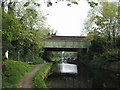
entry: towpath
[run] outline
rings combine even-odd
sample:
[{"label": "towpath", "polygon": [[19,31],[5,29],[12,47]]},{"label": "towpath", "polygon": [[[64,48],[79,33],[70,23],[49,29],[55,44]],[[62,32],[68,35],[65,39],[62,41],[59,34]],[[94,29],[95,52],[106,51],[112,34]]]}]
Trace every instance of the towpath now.
[{"label": "towpath", "polygon": [[35,74],[40,68],[41,66],[42,68],[43,64],[38,64],[40,65],[36,65],[34,69],[30,72],[25,75],[20,81],[20,82],[17,87],[18,88],[33,88],[33,85],[32,80]]}]

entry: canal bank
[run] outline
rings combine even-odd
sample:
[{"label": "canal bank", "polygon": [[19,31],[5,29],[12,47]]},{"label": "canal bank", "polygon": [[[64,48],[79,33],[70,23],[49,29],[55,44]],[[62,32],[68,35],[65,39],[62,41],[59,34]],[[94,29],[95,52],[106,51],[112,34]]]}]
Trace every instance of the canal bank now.
[{"label": "canal bank", "polygon": [[35,75],[33,78],[33,84],[34,88],[46,88],[47,90],[47,87],[45,81],[45,80],[48,76],[50,72],[52,65],[51,63],[46,63],[48,64],[43,65]]},{"label": "canal bank", "polygon": [[84,54],[86,55],[80,56],[78,59],[78,63],[77,61],[78,65],[84,64],[82,65],[84,65],[91,68],[98,69],[108,70],[116,72],[120,72],[120,51],[119,53],[115,52],[113,52],[118,54],[111,54],[110,52],[108,53],[109,52],[105,53],[101,55],[91,55],[90,53]]},{"label": "canal bank", "polygon": [[81,61],[79,62],[81,66],[81,63],[90,68],[97,69],[107,70],[115,72],[120,72],[120,61],[108,62],[103,61],[105,60],[92,60],[88,61],[89,60],[85,61]]}]

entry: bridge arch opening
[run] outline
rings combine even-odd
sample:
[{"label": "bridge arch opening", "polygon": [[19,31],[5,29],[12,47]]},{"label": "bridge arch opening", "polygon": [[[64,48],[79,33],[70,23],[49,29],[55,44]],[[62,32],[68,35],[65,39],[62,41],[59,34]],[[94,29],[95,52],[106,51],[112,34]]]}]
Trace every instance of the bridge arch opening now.
[{"label": "bridge arch opening", "polygon": [[91,43],[90,42],[86,40],[86,37],[80,36],[55,36],[51,37],[45,40],[45,45],[43,59],[49,62],[54,62],[48,57],[48,53],[53,52],[63,52],[61,51],[68,52],[74,52],[75,53],[76,51],[77,55],[76,57],[78,58],[79,57],[79,53],[80,53],[84,52],[82,51],[87,52],[88,49]]}]

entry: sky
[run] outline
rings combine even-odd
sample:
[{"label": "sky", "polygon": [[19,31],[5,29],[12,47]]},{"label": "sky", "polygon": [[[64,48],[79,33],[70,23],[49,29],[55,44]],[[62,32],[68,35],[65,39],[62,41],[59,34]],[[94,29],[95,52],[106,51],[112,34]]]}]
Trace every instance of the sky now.
[{"label": "sky", "polygon": [[[67,6],[68,1],[67,3],[66,0],[63,1],[65,2],[59,2],[56,4],[51,5],[53,6],[47,7],[47,6],[45,2],[48,0],[38,0],[41,4],[41,8],[39,9],[42,9],[43,13],[47,14],[46,17],[47,17],[47,21],[46,22],[51,28],[52,29],[55,31],[57,31],[57,35],[62,36],[78,36],[83,35],[82,30],[83,32],[84,25],[85,24],[83,24],[86,19],[87,19],[88,12],[89,12],[91,8],[88,3],[87,0],[80,0],[78,3],[80,4],[76,5],[72,4],[70,8],[70,6]],[[108,0],[111,1],[119,1],[117,0]],[[57,0],[51,0],[52,2]],[[97,0],[92,0],[95,1]],[[86,35],[85,33],[84,35]]]},{"label": "sky", "polygon": [[87,17],[87,14],[90,9],[90,7],[87,2],[86,0],[80,0],[79,4],[77,5],[72,4],[72,6],[70,7],[67,6],[67,2],[66,1],[64,2],[60,2],[49,7],[46,7],[46,4],[43,3],[41,7],[43,11],[48,13],[47,17],[47,21],[46,21],[51,27],[53,29],[57,31],[57,35],[62,36],[80,36],[84,26],[83,25],[84,21]]}]

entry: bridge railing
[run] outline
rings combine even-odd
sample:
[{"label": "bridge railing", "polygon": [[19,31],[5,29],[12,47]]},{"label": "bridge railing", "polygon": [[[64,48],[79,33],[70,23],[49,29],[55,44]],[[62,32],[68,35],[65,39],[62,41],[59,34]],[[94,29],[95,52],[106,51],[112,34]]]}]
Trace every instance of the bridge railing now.
[{"label": "bridge railing", "polygon": [[90,46],[92,44],[88,41],[73,41],[59,40],[46,40],[45,43],[45,47],[48,48],[86,48]]}]

